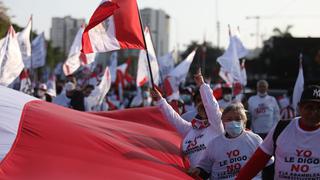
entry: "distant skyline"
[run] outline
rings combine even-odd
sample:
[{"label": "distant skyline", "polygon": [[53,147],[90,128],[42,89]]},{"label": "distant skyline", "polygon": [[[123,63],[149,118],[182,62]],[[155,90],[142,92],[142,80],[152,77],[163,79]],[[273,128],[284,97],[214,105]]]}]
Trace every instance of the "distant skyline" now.
[{"label": "distant skyline", "polygon": [[[205,39],[215,45],[217,44],[216,18],[218,17],[220,21],[220,46],[225,48],[228,44],[228,32],[227,27],[229,23],[234,31],[240,25],[241,37],[246,47],[253,48],[256,46],[256,39],[255,34],[257,30],[257,19],[246,19],[247,16],[260,16],[259,34],[264,40],[273,35],[272,30],[276,27],[283,31],[289,25],[294,25],[290,31],[294,37],[320,37],[320,14],[319,10],[320,4],[320,0],[241,0],[201,0],[197,1],[185,0],[138,0],[139,9],[150,7],[151,8],[164,10],[171,18],[170,49],[179,47],[178,48],[183,51],[191,41],[196,41],[201,42]],[[39,33],[44,31],[48,40],[50,30],[52,17],[62,17],[70,15],[75,18],[85,18],[87,22],[95,9],[101,1],[99,0],[34,0],[2,0],[5,6],[9,8],[8,14],[12,17],[12,22],[17,24],[23,27],[27,24],[30,14],[33,14],[34,20],[34,29]],[[258,38],[261,46],[261,38]],[[218,11],[216,11],[218,5]]]}]

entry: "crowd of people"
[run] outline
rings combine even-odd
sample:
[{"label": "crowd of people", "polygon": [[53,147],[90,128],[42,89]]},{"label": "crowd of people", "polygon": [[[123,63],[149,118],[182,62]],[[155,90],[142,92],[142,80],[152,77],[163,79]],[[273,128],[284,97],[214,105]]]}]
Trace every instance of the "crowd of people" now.
[{"label": "crowd of people", "polygon": [[261,80],[257,82],[257,93],[248,98],[243,94],[234,95],[234,89],[229,85],[223,85],[220,90],[221,94],[216,96],[215,88],[206,83],[200,72],[194,75],[195,86],[180,88],[179,99],[166,99],[164,90],[157,87],[153,89],[147,87],[137,88],[133,83],[129,83],[121,89],[114,82],[100,108],[90,109],[89,99],[98,82],[92,84],[88,83],[80,85],[81,81],[73,76],[67,76],[65,80],[56,82],[56,96],[51,96],[46,83],[39,84],[33,94],[40,99],[80,111],[106,111],[136,107],[156,106],[181,137],[182,141],[181,151],[190,160],[190,168],[188,172],[192,177],[206,179],[273,179],[320,179],[320,158],[319,144],[317,140],[320,136],[320,86],[310,86],[305,89],[302,95],[297,113],[290,105],[289,97],[276,98],[268,94],[269,85],[267,81]]}]

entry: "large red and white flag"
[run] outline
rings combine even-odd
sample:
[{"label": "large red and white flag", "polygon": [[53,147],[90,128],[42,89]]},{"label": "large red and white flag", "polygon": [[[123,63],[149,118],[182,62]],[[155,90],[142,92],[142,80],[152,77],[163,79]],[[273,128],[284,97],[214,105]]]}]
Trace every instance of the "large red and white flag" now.
[{"label": "large red and white flag", "polygon": [[[115,179],[184,179],[189,180],[193,179],[184,172],[187,167],[180,151],[181,138],[170,124],[164,118],[158,108],[154,107],[136,108],[125,110],[100,113],[86,113],[69,109],[37,99],[6,87],[0,86],[0,175],[0,179],[19,180],[23,179],[42,180],[72,179],[83,180],[92,179],[96,180]],[[11,101],[13,96],[15,100]]]},{"label": "large red and white flag", "polygon": [[101,106],[104,101],[106,95],[110,89],[111,85],[111,75],[109,67],[107,66],[105,70],[104,74],[99,84],[99,85],[96,86],[89,96],[89,97],[86,98],[88,111],[99,111]]},{"label": "large red and white flag", "polygon": [[32,18],[31,16],[27,25],[24,29],[24,30],[18,33],[17,32],[18,40],[22,56],[23,61],[25,66],[25,68],[30,68],[31,64],[31,46],[30,35],[32,27]]},{"label": "large red and white flag", "polygon": [[304,79],[303,68],[302,63],[303,59],[302,55],[300,55],[299,66],[299,71],[295,84],[292,99],[292,106],[296,113],[297,111],[297,106],[301,98],[302,93],[304,89]]},{"label": "large red and white flag", "polygon": [[[159,67],[155,51],[153,45],[150,32],[148,27],[146,27],[144,31],[146,42],[148,50],[148,54],[150,62],[152,72],[153,80],[155,85],[159,85],[160,81],[160,76]],[[139,56],[138,64],[137,79],[136,78],[137,85],[138,87],[142,86],[147,82],[149,82],[149,85],[151,85],[150,71],[149,69],[147,57],[147,54],[145,50],[141,50]]]},{"label": "large red and white flag", "polygon": [[43,32],[37,36],[32,42],[32,53],[31,64],[31,68],[37,68],[42,67],[45,65],[46,61],[47,50],[46,49],[46,44],[45,39],[44,32]]},{"label": "large red and white flag", "polygon": [[82,52],[86,54],[96,52],[107,52],[120,49],[145,49],[142,31],[139,18],[139,14],[136,0],[103,0],[93,14],[90,20],[88,25],[85,29],[82,38]]},{"label": "large red and white flag", "polygon": [[20,74],[22,71],[24,67],[24,65],[18,41],[17,36],[12,26],[10,26],[6,37],[3,42],[2,46],[0,50],[0,85],[7,86],[13,82]]}]

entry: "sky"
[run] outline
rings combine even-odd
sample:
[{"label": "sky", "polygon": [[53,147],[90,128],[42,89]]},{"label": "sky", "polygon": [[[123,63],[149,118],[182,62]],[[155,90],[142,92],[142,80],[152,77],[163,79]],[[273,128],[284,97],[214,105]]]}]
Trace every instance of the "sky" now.
[{"label": "sky", "polygon": [[[228,44],[228,24],[230,24],[232,31],[236,31],[238,25],[240,29],[241,38],[246,47],[250,49],[261,45],[262,40],[266,40],[273,35],[273,29],[276,27],[283,31],[289,25],[294,25],[290,31],[294,37],[320,37],[320,0],[196,0],[137,0],[140,9],[145,8],[163,9],[170,17],[170,49],[174,49],[184,50],[191,41],[203,42],[204,39],[216,46],[217,44],[217,32],[216,23],[218,18],[220,25],[220,47],[226,48]],[[69,15],[75,18],[85,18],[87,22],[101,0],[2,0],[5,5],[9,8],[8,14],[12,17],[12,21],[23,27],[27,24],[30,14],[33,14],[34,24],[34,28],[38,33],[44,31],[48,39],[49,35],[52,17],[63,17]],[[248,18],[255,16],[260,16],[259,25],[257,27],[257,19]],[[260,33],[257,40],[256,32]]]}]

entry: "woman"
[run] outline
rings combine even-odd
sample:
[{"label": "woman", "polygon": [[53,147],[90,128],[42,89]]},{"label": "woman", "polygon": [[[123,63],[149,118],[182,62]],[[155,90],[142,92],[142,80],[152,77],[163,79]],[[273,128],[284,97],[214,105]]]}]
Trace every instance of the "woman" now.
[{"label": "woman", "polygon": [[[247,119],[243,105],[240,103],[231,104],[224,109],[221,119],[225,130],[225,133],[219,136],[209,143],[208,148],[209,149],[197,165],[197,168],[190,169],[189,172],[192,176],[196,177],[200,176],[204,179],[210,178],[211,179],[234,179],[238,173],[240,169],[250,158],[258,147],[262,142],[262,139],[256,134],[250,131],[245,131],[245,126]],[[253,179],[262,179],[260,174]]]},{"label": "woman", "polygon": [[218,136],[224,132],[223,127],[221,121],[221,113],[217,102],[213,95],[211,88],[206,84],[204,83],[203,78],[200,73],[195,76],[196,83],[200,88],[200,92],[202,100],[202,103],[197,106],[198,113],[194,119],[190,122],[187,121],[181,118],[166,101],[162,96],[160,92],[156,90],[152,90],[151,94],[157,105],[170,124],[174,126],[183,139],[182,146],[182,151],[189,159],[191,167],[195,167],[198,163],[202,155],[207,151],[209,142],[213,139]]}]

